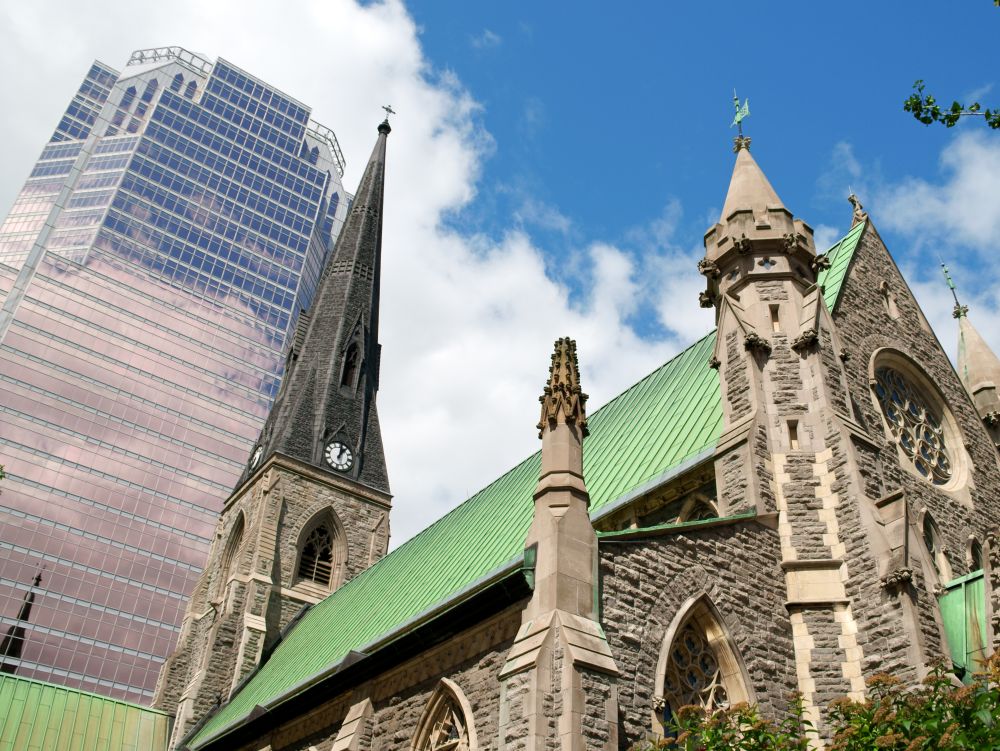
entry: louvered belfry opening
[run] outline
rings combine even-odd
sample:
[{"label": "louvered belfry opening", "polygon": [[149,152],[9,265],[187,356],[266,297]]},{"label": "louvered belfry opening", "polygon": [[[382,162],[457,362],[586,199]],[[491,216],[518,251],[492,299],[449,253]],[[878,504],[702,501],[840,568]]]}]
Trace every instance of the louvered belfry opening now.
[{"label": "louvered belfry opening", "polygon": [[318,526],[308,535],[302,549],[299,567],[298,576],[303,579],[307,579],[324,586],[329,586],[332,577],[334,540],[328,525],[325,523]]}]

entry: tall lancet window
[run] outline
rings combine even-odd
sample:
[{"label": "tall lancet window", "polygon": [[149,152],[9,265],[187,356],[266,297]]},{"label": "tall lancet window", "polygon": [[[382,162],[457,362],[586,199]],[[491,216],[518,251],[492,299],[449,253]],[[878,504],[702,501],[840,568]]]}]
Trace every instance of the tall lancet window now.
[{"label": "tall lancet window", "polygon": [[699,706],[711,711],[727,707],[736,703],[750,700],[744,669],[727,635],[707,598],[701,598],[679,613],[664,642],[657,670],[658,684],[654,697],[654,703],[665,728],[669,728],[680,707],[690,705]]},{"label": "tall lancet window", "polygon": [[217,574],[216,597],[221,597],[228,583],[237,572],[238,564],[238,553],[243,541],[245,523],[243,514],[241,512],[232,527],[225,547],[222,556]]},{"label": "tall lancet window", "polygon": [[345,355],[341,381],[341,386],[350,388],[354,388],[356,384],[359,367],[360,352],[357,342],[352,342],[349,346]]},{"label": "tall lancet window", "polygon": [[448,679],[443,679],[430,699],[418,726],[413,746],[414,751],[477,751],[477,744],[470,706],[458,686]]},{"label": "tall lancet window", "polygon": [[346,561],[346,544],[343,533],[331,512],[327,511],[318,515],[304,529],[300,540],[297,573],[298,580],[312,582],[325,588],[333,588],[339,585],[342,571]]}]

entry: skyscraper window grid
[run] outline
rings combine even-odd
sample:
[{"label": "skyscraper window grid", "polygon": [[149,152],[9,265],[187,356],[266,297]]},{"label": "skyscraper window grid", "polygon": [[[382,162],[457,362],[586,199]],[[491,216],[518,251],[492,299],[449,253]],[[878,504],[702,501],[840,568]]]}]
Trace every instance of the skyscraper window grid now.
[{"label": "skyscraper window grid", "polygon": [[18,673],[140,701],[149,700],[161,661],[173,645],[187,595],[205,558],[221,503],[239,475],[280,381],[285,351],[299,310],[308,305],[333,238],[343,221],[349,201],[342,200],[343,158],[331,130],[310,121],[310,109],[221,59],[214,62],[179,48],[136,51],[122,74],[98,62],[93,65],[0,230],[0,296],[6,321],[0,329],[0,449],[8,473],[0,503],[0,628],[9,628],[34,574],[44,568]]}]

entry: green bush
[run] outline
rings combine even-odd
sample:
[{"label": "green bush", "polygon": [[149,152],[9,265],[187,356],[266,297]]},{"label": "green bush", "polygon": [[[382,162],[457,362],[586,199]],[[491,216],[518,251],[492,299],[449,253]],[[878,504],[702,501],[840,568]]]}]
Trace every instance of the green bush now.
[{"label": "green bush", "polygon": [[[999,652],[987,661],[982,672],[976,673],[970,686],[957,686],[943,665],[935,666],[920,686],[906,688],[898,679],[884,674],[873,676],[868,682],[868,698],[859,702],[845,698],[831,704],[827,716],[831,738],[827,748],[831,751],[871,751],[876,748],[897,751],[943,751],[1000,749],[1000,656]],[[817,736],[816,730],[804,716],[801,696],[794,695],[788,714],[777,721],[761,717],[756,706],[744,704],[710,713],[699,707],[689,706],[680,708],[671,728],[674,738],[649,738],[633,745],[631,751],[789,751],[806,751]]]}]

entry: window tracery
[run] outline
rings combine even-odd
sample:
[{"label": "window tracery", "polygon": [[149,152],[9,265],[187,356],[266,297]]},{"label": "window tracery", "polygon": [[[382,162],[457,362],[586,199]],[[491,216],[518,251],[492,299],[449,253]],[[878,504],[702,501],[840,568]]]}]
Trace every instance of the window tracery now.
[{"label": "window tracery", "polygon": [[672,719],[683,706],[693,705],[712,711],[728,707],[736,703],[752,700],[740,660],[707,598],[703,595],[686,610],[682,609],[675,620],[680,624],[664,644],[657,669],[658,685],[654,694],[654,707],[661,716],[664,728],[669,728]]},{"label": "window tracery", "polygon": [[412,747],[414,751],[476,751],[477,745],[470,709],[456,684],[443,678],[428,703],[418,727],[414,742]]},{"label": "window tracery", "polygon": [[952,463],[945,437],[942,411],[938,409],[897,370],[891,367],[883,366],[875,369],[875,393],[891,433],[899,446],[921,476],[936,485],[944,485],[950,482],[953,476]]},{"label": "window tracery", "polygon": [[334,539],[327,524],[323,523],[314,528],[308,535],[302,548],[298,572],[298,576],[303,579],[307,579],[325,586],[330,584],[333,567],[333,561]]},{"label": "window tracery", "polygon": [[937,526],[930,513],[924,512],[922,526],[922,534],[924,543],[940,581],[943,582],[950,581],[952,577],[951,569]]}]

